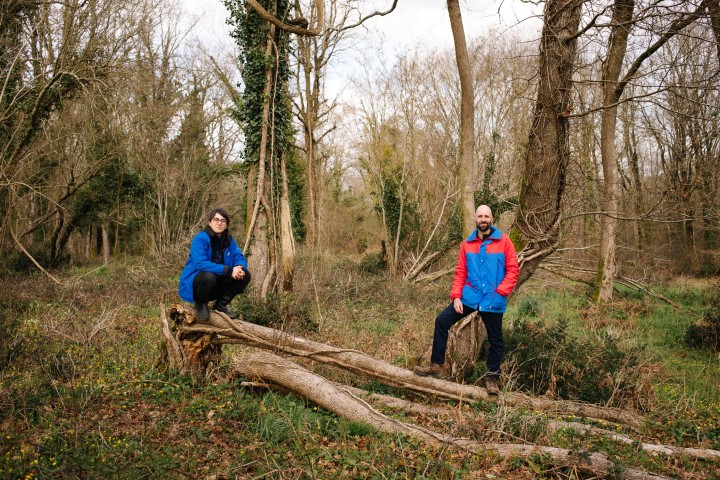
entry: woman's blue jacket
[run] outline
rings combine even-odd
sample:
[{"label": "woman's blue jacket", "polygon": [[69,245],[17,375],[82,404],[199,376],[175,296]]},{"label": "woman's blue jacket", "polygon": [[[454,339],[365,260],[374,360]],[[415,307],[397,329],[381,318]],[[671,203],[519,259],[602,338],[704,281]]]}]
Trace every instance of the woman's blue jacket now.
[{"label": "woman's blue jacket", "polygon": [[229,274],[233,267],[240,265],[247,271],[248,265],[246,260],[241,250],[234,239],[231,235],[229,246],[223,251],[223,264],[212,263],[212,248],[209,235],[204,229],[193,238],[188,259],[181,273],[178,289],[179,296],[185,301],[190,302],[194,302],[193,289],[193,281],[196,275],[202,271],[206,271],[214,273],[218,275]]}]

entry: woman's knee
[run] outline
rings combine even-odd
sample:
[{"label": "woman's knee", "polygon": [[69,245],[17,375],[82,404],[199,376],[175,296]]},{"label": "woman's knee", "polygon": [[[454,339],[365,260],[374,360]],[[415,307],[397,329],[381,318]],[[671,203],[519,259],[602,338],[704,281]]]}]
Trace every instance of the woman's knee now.
[{"label": "woman's knee", "polygon": [[214,289],[217,284],[219,279],[218,275],[211,272],[204,271],[198,273],[193,280],[193,287],[196,291],[200,288],[207,291]]}]

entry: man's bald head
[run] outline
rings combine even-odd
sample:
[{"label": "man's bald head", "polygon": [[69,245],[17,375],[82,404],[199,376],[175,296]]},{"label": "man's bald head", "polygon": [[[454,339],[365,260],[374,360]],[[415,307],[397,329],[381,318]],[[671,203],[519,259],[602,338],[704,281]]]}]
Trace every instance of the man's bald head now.
[{"label": "man's bald head", "polygon": [[494,219],[493,218],[492,211],[490,207],[486,205],[481,205],[476,209],[475,216],[476,226],[480,232],[484,234],[488,233]]},{"label": "man's bald head", "polygon": [[490,207],[486,205],[481,205],[477,207],[476,211],[476,215],[480,214],[481,212],[492,217],[492,211]]}]

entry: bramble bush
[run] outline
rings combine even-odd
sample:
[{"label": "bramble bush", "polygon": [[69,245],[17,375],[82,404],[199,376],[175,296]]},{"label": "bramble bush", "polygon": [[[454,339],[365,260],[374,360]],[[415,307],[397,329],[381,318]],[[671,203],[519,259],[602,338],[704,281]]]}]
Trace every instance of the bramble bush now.
[{"label": "bramble bush", "polygon": [[715,289],[701,320],[690,324],[686,330],[685,337],[685,343],[689,348],[700,349],[709,349],[716,351],[720,351],[720,285]]},{"label": "bramble bush", "polygon": [[561,398],[584,401],[599,404],[623,405],[634,399],[636,386],[640,375],[640,350],[621,347],[616,338],[607,333],[587,338],[571,335],[568,330],[568,321],[562,321],[548,326],[541,319],[519,318],[505,334],[505,341],[509,364],[519,388],[537,395],[548,393]]}]

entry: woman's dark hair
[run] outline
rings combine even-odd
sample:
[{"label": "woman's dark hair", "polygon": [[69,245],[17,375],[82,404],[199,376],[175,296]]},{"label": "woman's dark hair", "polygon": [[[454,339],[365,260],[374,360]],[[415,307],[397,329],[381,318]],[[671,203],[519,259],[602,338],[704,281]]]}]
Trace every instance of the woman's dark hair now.
[{"label": "woman's dark hair", "polygon": [[230,224],[230,220],[229,215],[223,208],[215,208],[209,213],[208,218],[208,222],[210,222],[215,216],[217,214],[221,215],[226,221],[228,228]]}]

